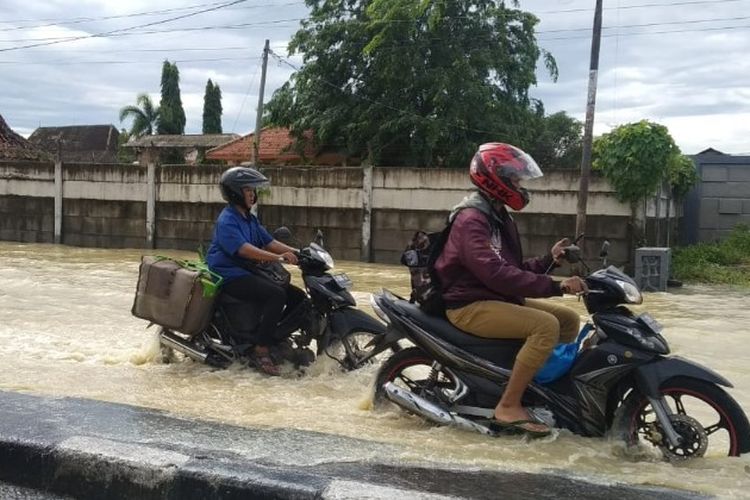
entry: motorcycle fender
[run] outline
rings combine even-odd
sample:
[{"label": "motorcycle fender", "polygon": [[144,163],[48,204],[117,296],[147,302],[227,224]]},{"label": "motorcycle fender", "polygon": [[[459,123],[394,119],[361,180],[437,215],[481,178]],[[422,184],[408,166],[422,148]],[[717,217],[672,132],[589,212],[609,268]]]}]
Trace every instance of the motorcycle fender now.
[{"label": "motorcycle fender", "polygon": [[656,398],[661,397],[659,389],[662,383],[671,378],[676,377],[688,377],[732,388],[733,386],[727,379],[710,369],[694,362],[678,356],[673,357],[662,358],[657,361],[639,366],[635,371],[635,376],[638,387],[642,393],[648,396]]},{"label": "motorcycle fender", "polygon": [[346,307],[334,311],[330,313],[330,319],[331,333],[333,338],[340,338],[352,332],[361,331],[382,335],[386,335],[386,326],[366,313],[357,309]]}]

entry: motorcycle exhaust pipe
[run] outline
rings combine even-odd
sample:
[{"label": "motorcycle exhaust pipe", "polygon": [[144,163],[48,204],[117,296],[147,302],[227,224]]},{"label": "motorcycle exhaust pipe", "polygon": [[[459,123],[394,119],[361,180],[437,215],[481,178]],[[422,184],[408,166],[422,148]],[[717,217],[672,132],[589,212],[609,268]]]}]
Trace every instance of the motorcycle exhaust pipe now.
[{"label": "motorcycle exhaust pipe", "polygon": [[452,426],[472,431],[491,436],[496,434],[487,427],[460,416],[453,415],[445,409],[407,390],[402,389],[391,382],[387,382],[383,387],[387,398],[395,404],[409,412],[420,416],[431,422],[441,425]]},{"label": "motorcycle exhaust pipe", "polygon": [[184,354],[194,360],[205,363],[208,356],[208,353],[198,350],[187,341],[171,332],[163,329],[160,335],[160,342],[164,345]]}]

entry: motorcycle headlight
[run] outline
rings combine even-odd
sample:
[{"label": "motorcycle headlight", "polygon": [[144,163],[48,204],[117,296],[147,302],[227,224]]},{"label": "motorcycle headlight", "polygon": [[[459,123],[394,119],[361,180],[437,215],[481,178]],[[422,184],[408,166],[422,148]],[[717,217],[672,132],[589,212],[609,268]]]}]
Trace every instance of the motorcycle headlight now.
[{"label": "motorcycle headlight", "polygon": [[388,317],[380,307],[377,302],[374,294],[371,294],[369,300],[372,308],[378,317],[382,320],[387,324],[390,324],[390,321]]},{"label": "motorcycle headlight", "polygon": [[620,280],[614,280],[622,289],[625,295],[627,302],[631,304],[641,304],[643,300],[642,294],[638,288],[630,283]]},{"label": "motorcycle headlight", "polygon": [[316,249],[316,251],[319,257],[326,265],[329,269],[333,269],[334,267],[334,261],[331,255],[326,251],[321,248],[320,249]]}]

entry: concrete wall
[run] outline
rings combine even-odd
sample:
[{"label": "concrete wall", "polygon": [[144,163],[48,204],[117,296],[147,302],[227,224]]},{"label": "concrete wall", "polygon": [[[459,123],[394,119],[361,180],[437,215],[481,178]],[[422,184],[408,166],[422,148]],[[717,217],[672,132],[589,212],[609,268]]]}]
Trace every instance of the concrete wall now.
[{"label": "concrete wall", "polygon": [[[7,240],[49,242],[56,241],[79,246],[193,249],[210,242],[214,222],[224,203],[216,186],[224,166],[61,165],[0,162],[0,238]],[[262,169],[272,182],[272,189],[262,193],[258,213],[264,225],[272,229],[281,225],[290,227],[301,245],[311,241],[318,229],[323,231],[325,243],[336,258],[395,263],[415,230],[436,231],[442,228],[449,212],[472,188],[465,170],[448,169],[332,167],[268,167]],[[527,256],[545,253],[557,238],[574,236],[578,181],[577,172],[555,171],[527,184],[533,200],[525,210],[516,214]],[[618,202],[610,185],[596,175],[591,180],[588,206],[586,252],[594,256],[605,238],[611,242],[611,262],[622,264],[632,261],[635,242],[643,239],[646,215],[655,215],[655,202],[640,209]]]},{"label": "concrete wall", "polygon": [[7,164],[0,164],[0,239],[8,241],[35,242],[49,243],[54,241],[54,196],[55,188],[54,163],[22,162],[18,161]]},{"label": "concrete wall", "polygon": [[696,164],[700,178],[699,184],[686,198],[684,227],[681,231],[681,243],[688,244],[717,241],[726,237],[737,224],[750,225],[750,156],[733,156],[713,153],[698,155],[693,158]]}]

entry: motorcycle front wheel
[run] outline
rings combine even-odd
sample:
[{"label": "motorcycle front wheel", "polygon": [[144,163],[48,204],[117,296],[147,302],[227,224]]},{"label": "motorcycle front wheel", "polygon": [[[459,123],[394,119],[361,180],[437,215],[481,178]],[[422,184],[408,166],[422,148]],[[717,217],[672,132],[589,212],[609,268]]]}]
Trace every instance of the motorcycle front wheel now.
[{"label": "motorcycle front wheel", "polygon": [[372,353],[377,346],[377,341],[381,334],[363,331],[354,331],[331,343],[325,350],[326,355],[338,361],[346,371],[358,369],[366,364],[371,364],[376,363],[390,353],[389,348],[373,357]]},{"label": "motorcycle front wheel", "polygon": [[737,456],[750,450],[750,425],[744,411],[733,398],[717,385],[696,379],[684,377],[675,377],[663,383],[660,389],[671,411],[670,419],[674,428],[682,438],[682,444],[673,447],[668,441],[647,398],[635,389],[626,398],[616,414],[615,427],[628,446],[636,445],[640,442],[648,443],[659,448],[666,459],[670,461],[683,461],[705,456]]},{"label": "motorcycle front wheel", "polygon": [[443,369],[435,369],[433,365],[435,361],[421,349],[417,347],[412,347],[398,351],[383,363],[377,375],[375,385],[375,393],[373,401],[374,408],[383,408],[388,401],[383,385],[390,382],[421,397],[431,400],[440,399],[439,391],[447,392],[455,390],[457,384],[453,374]]}]

